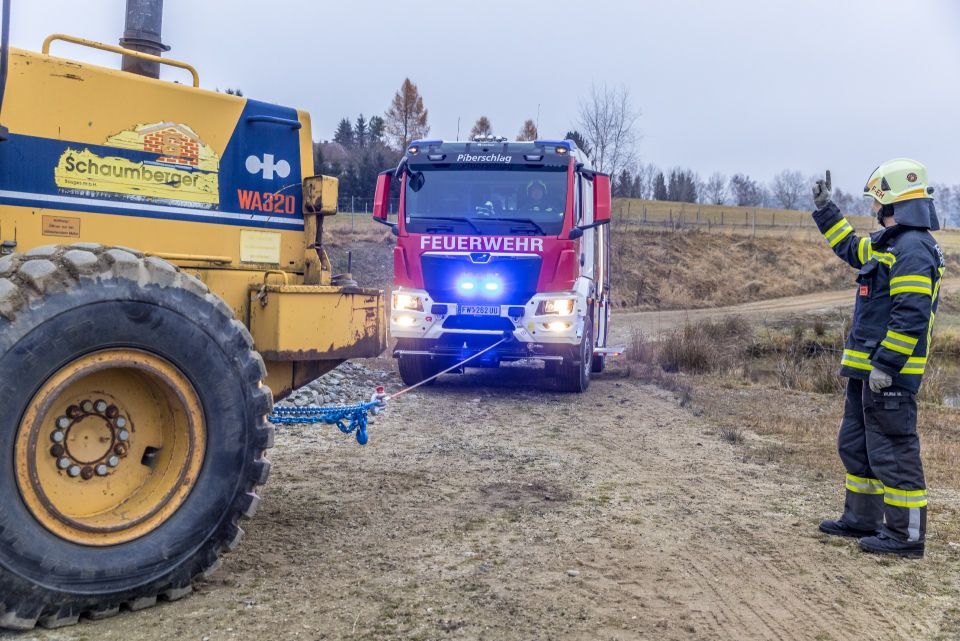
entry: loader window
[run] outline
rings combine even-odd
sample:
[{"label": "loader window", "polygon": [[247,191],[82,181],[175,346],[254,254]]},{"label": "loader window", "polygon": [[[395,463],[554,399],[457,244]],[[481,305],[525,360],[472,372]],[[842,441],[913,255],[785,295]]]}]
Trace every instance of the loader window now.
[{"label": "loader window", "polygon": [[510,166],[482,169],[453,167],[429,167],[411,170],[406,179],[405,213],[407,230],[419,233],[558,235],[562,228],[566,204],[568,174],[565,167],[554,168]]}]

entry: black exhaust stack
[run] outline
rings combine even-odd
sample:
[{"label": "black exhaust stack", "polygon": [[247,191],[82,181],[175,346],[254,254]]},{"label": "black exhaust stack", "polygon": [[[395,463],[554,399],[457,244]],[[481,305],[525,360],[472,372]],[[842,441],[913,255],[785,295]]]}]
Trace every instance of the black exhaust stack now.
[{"label": "black exhaust stack", "polygon": [[[171,49],[161,41],[162,27],[163,0],[126,0],[126,14],[124,35],[119,42],[122,47],[157,56]],[[122,70],[152,78],[159,78],[160,63],[139,59],[131,56],[122,56]]]},{"label": "black exhaust stack", "polygon": [[[10,0],[3,0],[2,5],[2,16],[0,16],[0,28],[2,28],[2,35],[0,35],[0,112],[2,112],[2,105],[5,92],[6,82],[8,73],[9,41]],[[9,132],[7,127],[0,125],[0,142],[6,141],[9,137]]]}]

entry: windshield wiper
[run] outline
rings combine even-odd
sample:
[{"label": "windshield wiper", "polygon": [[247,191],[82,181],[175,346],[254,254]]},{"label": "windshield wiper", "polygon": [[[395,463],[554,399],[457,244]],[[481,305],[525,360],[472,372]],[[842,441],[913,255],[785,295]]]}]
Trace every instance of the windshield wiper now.
[{"label": "windshield wiper", "polygon": [[482,230],[468,218],[462,217],[441,217],[419,216],[410,216],[411,221],[420,220],[450,221],[466,223],[474,229],[478,235],[483,235]]},{"label": "windshield wiper", "polygon": [[533,226],[542,235],[547,235],[545,231],[539,224],[534,221],[530,219],[524,218],[507,218],[497,217],[495,220],[511,222],[525,223]]}]

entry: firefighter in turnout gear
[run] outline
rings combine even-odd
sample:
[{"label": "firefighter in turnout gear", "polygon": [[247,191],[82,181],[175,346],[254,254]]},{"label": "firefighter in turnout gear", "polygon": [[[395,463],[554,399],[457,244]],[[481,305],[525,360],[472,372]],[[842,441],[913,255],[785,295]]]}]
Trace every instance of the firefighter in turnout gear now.
[{"label": "firefighter in turnout gear", "polygon": [[916,428],[917,414],[916,397],[928,360],[930,342],[945,259],[930,231],[940,229],[924,165],[913,160],[895,159],[882,164],[870,177],[864,190],[883,229],[861,239],[831,200],[830,172],[814,186],[815,221],[835,254],[859,271],[853,319],[842,357],[840,374],[848,378],[844,411],[838,435],[838,451],[846,470],[846,496],[843,515],[837,520],[823,520],[819,529],[827,534],[860,538],[860,547],[866,552],[914,557],[923,556],[927,513],[927,495]]}]

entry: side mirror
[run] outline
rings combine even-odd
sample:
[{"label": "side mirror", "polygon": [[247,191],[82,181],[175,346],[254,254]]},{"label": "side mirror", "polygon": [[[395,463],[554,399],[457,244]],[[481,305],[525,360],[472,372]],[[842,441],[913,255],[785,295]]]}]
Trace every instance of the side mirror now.
[{"label": "side mirror", "polygon": [[611,180],[609,175],[601,174],[598,173],[594,175],[594,222],[610,221],[612,207]]},{"label": "side mirror", "polygon": [[390,192],[393,171],[378,174],[373,207],[373,218],[378,221],[386,223],[389,214]]}]

